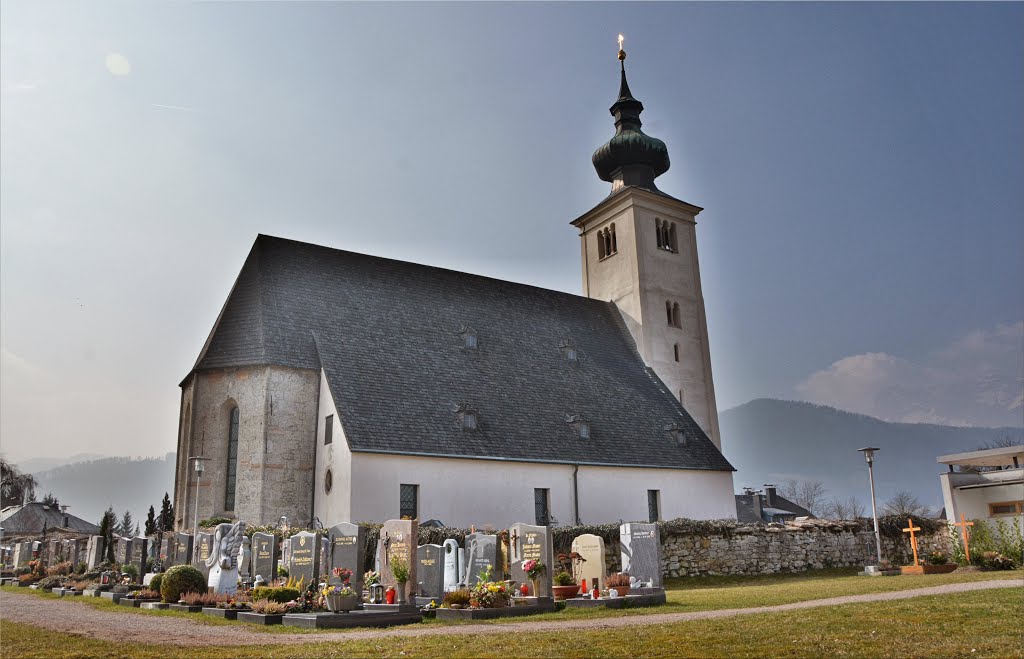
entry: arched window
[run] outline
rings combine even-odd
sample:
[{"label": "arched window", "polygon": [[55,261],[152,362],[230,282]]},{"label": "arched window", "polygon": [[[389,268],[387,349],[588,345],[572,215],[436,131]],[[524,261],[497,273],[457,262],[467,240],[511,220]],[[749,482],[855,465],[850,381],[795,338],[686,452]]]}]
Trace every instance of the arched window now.
[{"label": "arched window", "polygon": [[614,224],[609,225],[611,226],[597,232],[599,260],[609,257],[617,252],[617,243]]},{"label": "arched window", "polygon": [[672,308],[672,325],[677,328],[681,327],[680,308],[679,304],[675,303]]},{"label": "arched window", "polygon": [[604,241],[603,232],[599,231],[597,235],[597,239],[598,251],[599,259],[603,259],[606,255]]},{"label": "arched window", "polygon": [[657,246],[660,250],[664,247],[662,230],[662,221],[656,217],[656,232]]},{"label": "arched window", "polygon": [[670,301],[666,301],[666,305],[667,323],[669,326],[673,326],[672,307]]},{"label": "arched window", "polygon": [[612,223],[610,229],[610,237],[611,253],[617,253],[617,243],[616,236],[615,225],[616,224]]},{"label": "arched window", "polygon": [[235,507],[236,478],[237,474],[238,439],[239,431],[239,411],[236,406],[231,408],[230,417],[228,443],[228,456],[226,474],[226,486],[224,504],[224,511],[234,511]]},{"label": "arched window", "polygon": [[676,252],[678,251],[676,237],[676,227],[675,223],[671,223],[668,237],[669,239],[668,243],[670,251]]},{"label": "arched window", "polygon": [[674,361],[679,362],[679,346],[678,344],[674,344],[673,348],[674,354]]}]

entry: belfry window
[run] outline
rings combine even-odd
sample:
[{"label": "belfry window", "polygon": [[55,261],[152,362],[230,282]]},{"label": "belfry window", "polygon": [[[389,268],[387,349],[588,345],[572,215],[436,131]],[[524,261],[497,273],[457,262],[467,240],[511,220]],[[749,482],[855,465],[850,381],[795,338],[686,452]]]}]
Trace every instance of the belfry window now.
[{"label": "belfry window", "polygon": [[681,327],[681,311],[678,303],[673,303],[670,301],[666,301],[666,312],[667,324],[672,327]]},{"label": "belfry window", "polygon": [[675,223],[656,218],[656,234],[657,248],[672,252],[677,252],[676,230]]},{"label": "belfry window", "polygon": [[674,356],[674,360],[675,362],[679,362],[679,347],[678,343],[673,345]]},{"label": "belfry window", "polygon": [[674,303],[672,309],[672,325],[675,327],[680,328],[681,326],[680,307],[678,303]]},{"label": "belfry window", "polygon": [[238,439],[239,431],[239,410],[236,406],[231,408],[229,425],[228,448],[226,479],[226,486],[224,504],[224,511],[234,511],[235,507],[235,500],[237,469]]},{"label": "belfry window", "polygon": [[608,227],[597,232],[598,246],[598,251],[599,259],[603,259],[608,257],[617,253],[617,242],[614,222]]}]

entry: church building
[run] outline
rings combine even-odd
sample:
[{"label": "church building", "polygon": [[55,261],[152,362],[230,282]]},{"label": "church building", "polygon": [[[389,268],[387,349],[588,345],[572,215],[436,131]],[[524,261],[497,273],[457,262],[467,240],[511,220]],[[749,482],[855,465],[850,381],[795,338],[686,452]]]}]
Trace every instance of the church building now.
[{"label": "church building", "polygon": [[518,521],[560,525],[684,518],[735,518],[732,467],[722,455],[695,236],[695,219],[702,209],[658,190],[654,180],[670,168],[666,144],[640,131],[643,106],[628,90],[622,50],[619,96],[611,108],[616,134],[592,155],[598,177],[612,184],[609,196],[570,223],[580,232],[582,296],[259,234],[196,361],[182,383],[174,499],[178,529],[191,528],[197,500],[196,472],[190,455],[206,458],[198,488],[198,517],[226,516],[256,524],[277,524],[283,515],[291,526],[411,518],[439,520],[448,526],[501,528]]}]

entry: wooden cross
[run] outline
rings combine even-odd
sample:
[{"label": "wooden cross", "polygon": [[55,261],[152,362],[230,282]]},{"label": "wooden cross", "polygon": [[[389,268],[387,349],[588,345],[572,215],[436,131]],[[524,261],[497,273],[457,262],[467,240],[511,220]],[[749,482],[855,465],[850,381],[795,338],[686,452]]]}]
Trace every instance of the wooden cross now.
[{"label": "wooden cross", "polygon": [[974,525],[974,521],[966,521],[963,512],[960,516],[961,521],[952,525],[961,527],[961,532],[965,554],[966,561],[970,564],[969,541],[969,536],[968,527]]},{"label": "wooden cross", "polygon": [[918,566],[919,564],[916,538],[914,534],[915,531],[920,531],[921,527],[914,527],[911,518],[908,518],[908,528],[901,530],[905,533],[909,533],[914,559],[914,565]]}]

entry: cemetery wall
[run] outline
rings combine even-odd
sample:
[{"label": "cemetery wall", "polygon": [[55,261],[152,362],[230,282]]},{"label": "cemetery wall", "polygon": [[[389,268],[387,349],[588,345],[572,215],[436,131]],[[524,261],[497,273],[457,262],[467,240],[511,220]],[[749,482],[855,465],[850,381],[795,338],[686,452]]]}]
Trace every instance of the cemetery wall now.
[{"label": "cemetery wall", "polygon": [[[873,530],[862,528],[857,522],[833,522],[821,520],[811,520],[805,523],[763,526],[759,525],[741,525],[723,533],[705,532],[694,533],[662,531],[662,573],[667,577],[715,575],[750,575],[800,571],[833,567],[854,567],[876,562]],[[896,538],[882,534],[883,557],[898,565],[913,563],[908,537]],[[942,528],[935,532],[918,534],[919,554],[922,558],[931,551],[941,550],[949,554],[951,548],[947,531]],[[618,539],[606,543],[606,557],[609,570],[621,570],[620,549]]]}]

